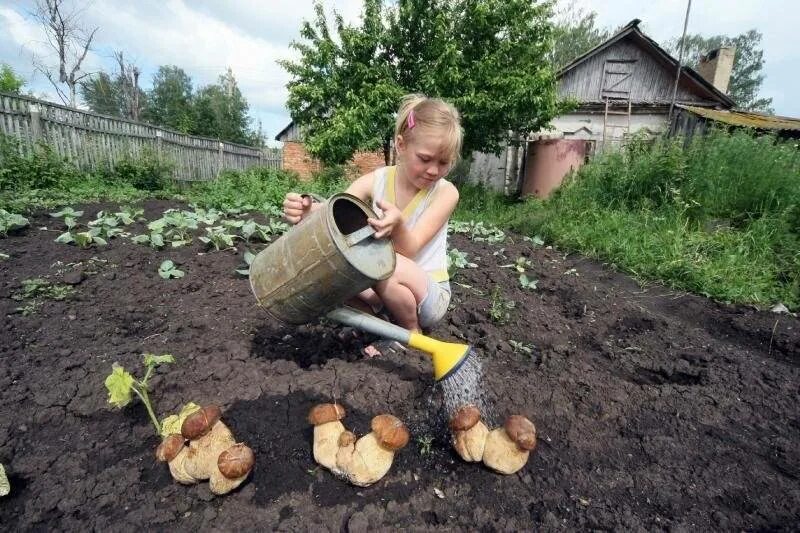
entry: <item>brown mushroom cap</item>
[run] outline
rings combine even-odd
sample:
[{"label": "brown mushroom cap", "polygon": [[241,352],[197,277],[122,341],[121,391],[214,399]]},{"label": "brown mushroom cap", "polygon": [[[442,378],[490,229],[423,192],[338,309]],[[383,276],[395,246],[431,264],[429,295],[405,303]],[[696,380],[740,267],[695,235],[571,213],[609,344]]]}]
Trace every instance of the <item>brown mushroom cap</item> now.
[{"label": "brown mushroom cap", "polygon": [[536,430],[534,424],[528,419],[521,415],[511,415],[505,420],[504,428],[509,437],[515,442],[520,449],[530,451],[536,447]]},{"label": "brown mushroom cap", "polygon": [[155,453],[157,460],[161,462],[170,462],[176,457],[185,444],[185,440],[181,434],[169,434],[158,446]]},{"label": "brown mushroom cap", "polygon": [[215,405],[209,405],[189,415],[184,421],[181,427],[181,433],[183,437],[189,440],[194,440],[208,433],[221,417],[221,411],[219,407]]},{"label": "brown mushroom cap", "polygon": [[476,406],[472,405],[466,405],[459,408],[454,414],[450,422],[450,429],[454,431],[465,431],[471,429],[480,419],[480,412]]},{"label": "brown mushroom cap", "polygon": [[384,414],[373,418],[371,422],[371,429],[375,434],[380,445],[392,451],[398,450],[404,447],[408,442],[410,434],[408,430],[402,421],[392,415]]},{"label": "brown mushroom cap", "polygon": [[350,431],[343,431],[339,437],[338,443],[339,447],[346,447],[351,445],[356,442],[357,439],[355,434]]},{"label": "brown mushroom cap", "polygon": [[239,443],[232,446],[220,454],[217,461],[217,465],[221,473],[227,478],[232,479],[236,479],[246,475],[250,472],[254,464],[254,453],[249,447],[242,443]]},{"label": "brown mushroom cap", "polygon": [[327,403],[314,406],[310,411],[307,418],[309,423],[313,425],[318,425],[343,419],[345,416],[345,410],[341,405],[334,403]]}]

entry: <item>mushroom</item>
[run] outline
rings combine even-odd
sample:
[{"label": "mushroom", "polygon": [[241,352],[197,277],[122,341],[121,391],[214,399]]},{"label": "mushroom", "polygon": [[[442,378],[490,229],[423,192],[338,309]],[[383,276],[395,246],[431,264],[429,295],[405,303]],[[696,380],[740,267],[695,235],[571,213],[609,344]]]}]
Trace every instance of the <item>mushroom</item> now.
[{"label": "mushroom", "polygon": [[409,439],[409,432],[403,423],[397,418],[391,415],[380,415],[373,418],[371,424],[372,431],[359,439],[353,444],[354,436],[344,435],[339,440],[340,448],[337,454],[337,468],[352,484],[359,486],[368,486],[379,480],[387,473],[391,466],[395,452],[405,446]]},{"label": "mushroom", "polygon": [[158,461],[168,463],[170,471],[174,479],[180,483],[185,484],[195,484],[198,480],[188,474],[185,470],[184,465],[184,461],[187,455],[188,449],[185,445],[185,440],[181,434],[169,434],[156,449],[156,457]]},{"label": "mushroom", "polygon": [[490,432],[486,439],[483,456],[483,462],[492,469],[502,474],[513,474],[522,468],[526,463],[529,457],[530,451],[536,447],[536,432],[534,424],[524,416],[518,415],[512,415],[507,418],[503,428],[498,428]]},{"label": "mushroom", "polygon": [[335,475],[346,478],[348,477],[347,473],[341,468],[344,466],[348,466],[355,448],[355,443],[357,439],[356,435],[351,431],[345,430],[339,435],[338,444],[339,447],[336,456],[336,465],[331,470]]},{"label": "mushroom", "polygon": [[484,451],[484,447],[489,430],[480,420],[480,413],[477,407],[473,405],[467,405],[458,409],[453,416],[450,422],[450,427],[453,433],[453,437],[452,442],[455,449],[461,458],[468,462],[477,462],[481,461]]},{"label": "mushroom", "polygon": [[217,459],[222,452],[236,443],[232,433],[222,421],[217,421],[213,426],[210,432],[195,440],[190,441],[186,457],[183,462],[183,467],[188,475],[199,480],[209,479],[211,475],[217,468]]},{"label": "mushroom", "polygon": [[313,455],[316,462],[332,471],[336,469],[336,456],[339,449],[339,437],[346,429],[340,421],[346,415],[343,406],[333,403],[318,405],[312,408],[308,415],[308,422],[314,426]]},{"label": "mushroom", "polygon": [[198,410],[186,417],[181,426],[181,434],[188,440],[198,439],[208,433],[221,418],[221,411],[219,407],[215,405],[209,405]]},{"label": "mushroom", "polygon": [[252,470],[255,460],[253,452],[249,447],[242,443],[238,443],[230,447],[221,453],[217,459],[216,467],[212,472],[209,481],[210,488],[213,493],[219,495],[225,494],[238,487],[248,476]]}]

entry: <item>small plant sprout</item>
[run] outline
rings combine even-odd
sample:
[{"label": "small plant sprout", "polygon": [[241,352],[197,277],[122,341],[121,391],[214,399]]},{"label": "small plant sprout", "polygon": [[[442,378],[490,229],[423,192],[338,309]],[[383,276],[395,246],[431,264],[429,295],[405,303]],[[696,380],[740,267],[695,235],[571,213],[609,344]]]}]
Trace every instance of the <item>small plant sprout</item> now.
[{"label": "small plant sprout", "polygon": [[241,227],[241,233],[244,240],[249,243],[253,237],[254,238],[263,242],[268,242],[272,239],[272,234],[276,233],[271,226],[259,224],[250,218]]},{"label": "small plant sprout", "polygon": [[473,268],[477,268],[477,264],[467,260],[468,254],[452,247],[447,254],[447,267],[449,272],[454,272],[454,269]]},{"label": "small plant sprout", "polygon": [[0,252],[0,261],[8,260],[10,257],[10,255],[2,252]]},{"label": "small plant sprout", "polygon": [[105,245],[108,243],[101,235],[103,229],[96,227],[83,232],[67,231],[54,240],[55,242],[67,244],[75,242],[74,243],[82,248],[87,248],[92,244]]},{"label": "small plant sprout", "polygon": [[531,344],[527,344],[523,342],[510,339],[508,342],[511,346],[514,353],[517,354],[525,354],[529,356],[533,354],[534,346]]},{"label": "small plant sprout", "polygon": [[170,354],[164,354],[158,355],[147,353],[142,354],[146,375],[139,381],[123,367],[115,362],[112,366],[112,372],[105,378],[105,385],[108,391],[108,403],[120,409],[126,406],[131,402],[133,393],[137,395],[143,403],[154,426],[157,435],[161,435],[161,426],[153,410],[149,397],[148,381],[158,366],[167,363],[174,363],[174,356]]},{"label": "small plant sprout", "polygon": [[54,218],[69,218],[76,219],[83,215],[83,210],[75,210],[71,207],[65,207],[59,211],[54,213],[50,213],[50,216]]},{"label": "small plant sprout", "polygon": [[75,291],[72,286],[64,284],[54,284],[47,280],[40,278],[30,278],[22,281],[22,285],[20,289],[12,294],[11,297],[14,301],[26,302],[24,306],[15,309],[24,316],[33,315],[46,299],[61,301],[72,295]]},{"label": "small plant sprout", "polygon": [[133,222],[142,218],[144,213],[144,210],[140,208],[136,209],[126,206],[118,212],[114,213],[114,216],[124,225],[128,225],[133,223]]},{"label": "small plant sprout", "polygon": [[493,322],[501,325],[507,323],[510,318],[510,311],[516,307],[516,303],[512,300],[506,301],[501,292],[499,287],[496,286],[492,292],[489,311],[488,312],[489,316]]},{"label": "small plant sprout", "polygon": [[416,439],[419,446],[420,455],[424,456],[432,454],[432,445],[434,440],[433,436],[425,435],[419,437]]},{"label": "small plant sprout", "polygon": [[185,272],[177,268],[172,260],[165,260],[160,264],[158,271],[160,277],[164,279],[177,278],[181,278],[185,276]]},{"label": "small plant sprout", "polygon": [[527,242],[531,242],[534,246],[542,246],[544,245],[544,241],[540,236],[536,235],[532,237],[525,236],[524,235],[523,240]]},{"label": "small plant sprout", "polygon": [[236,235],[228,234],[223,226],[206,227],[206,236],[199,237],[200,241],[218,251],[224,248],[229,248],[233,247],[233,240]]},{"label": "small plant sprout", "polygon": [[463,233],[468,235],[471,240],[478,242],[486,242],[492,244],[498,244],[504,242],[506,237],[504,232],[495,226],[487,225],[480,221],[479,222],[471,221],[466,222],[458,221],[454,221],[449,224],[450,231],[454,233]]},{"label": "small plant sprout", "polygon": [[521,273],[525,273],[527,268],[532,266],[531,260],[521,256],[516,259],[514,263],[512,264],[501,265],[500,268],[514,268],[517,272]]},{"label": "small plant sprout", "polygon": [[0,236],[6,237],[9,232],[25,227],[29,225],[28,219],[20,215],[9,212],[3,209],[0,209]]},{"label": "small plant sprout", "polygon": [[251,251],[246,249],[243,257],[244,261],[244,265],[243,265],[236,269],[236,272],[241,275],[247,277],[250,273],[250,267],[255,256]]},{"label": "small plant sprout", "polygon": [[524,274],[520,274],[519,279],[520,286],[524,289],[536,290],[538,287],[538,279],[530,279],[527,275],[523,273]]},{"label": "small plant sprout", "polygon": [[155,249],[160,249],[165,245],[163,235],[161,232],[154,232],[147,234],[138,235],[131,238],[132,241],[139,244],[147,245]]}]

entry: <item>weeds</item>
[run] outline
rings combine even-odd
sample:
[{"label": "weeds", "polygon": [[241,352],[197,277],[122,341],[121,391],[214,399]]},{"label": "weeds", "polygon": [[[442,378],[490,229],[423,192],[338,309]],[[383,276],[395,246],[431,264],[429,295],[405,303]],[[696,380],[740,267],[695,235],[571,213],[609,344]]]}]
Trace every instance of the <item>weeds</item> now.
[{"label": "weeds", "polygon": [[28,316],[37,312],[45,300],[52,300],[61,301],[66,299],[76,292],[72,286],[64,284],[56,284],[41,278],[30,278],[22,281],[20,289],[12,294],[11,298],[16,301],[25,302],[25,304],[15,310],[19,312],[24,316]]},{"label": "weeds", "polygon": [[512,300],[506,300],[502,294],[499,287],[497,285],[492,292],[488,314],[491,320],[498,325],[505,325],[510,319],[512,310],[514,310],[516,306],[516,302]]},{"label": "weeds", "polygon": [[419,446],[420,455],[425,456],[432,454],[432,447],[434,440],[433,436],[425,435],[416,438],[417,442]]}]

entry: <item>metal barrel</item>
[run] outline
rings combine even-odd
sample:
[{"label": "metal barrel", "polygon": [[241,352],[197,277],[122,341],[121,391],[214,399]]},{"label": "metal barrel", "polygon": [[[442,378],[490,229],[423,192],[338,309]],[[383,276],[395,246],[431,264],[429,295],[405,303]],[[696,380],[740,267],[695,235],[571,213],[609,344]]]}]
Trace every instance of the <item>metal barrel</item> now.
[{"label": "metal barrel", "polygon": [[397,260],[391,240],[369,237],[350,246],[346,241],[347,236],[367,226],[367,218],[377,217],[371,207],[356,197],[346,193],[341,193],[331,197],[317,209],[258,254],[251,263],[249,277],[252,290],[259,304],[272,316],[285,323],[297,325],[311,322],[336,307],[341,305],[378,281],[387,279],[394,271]]}]

